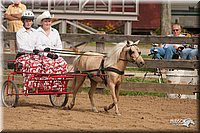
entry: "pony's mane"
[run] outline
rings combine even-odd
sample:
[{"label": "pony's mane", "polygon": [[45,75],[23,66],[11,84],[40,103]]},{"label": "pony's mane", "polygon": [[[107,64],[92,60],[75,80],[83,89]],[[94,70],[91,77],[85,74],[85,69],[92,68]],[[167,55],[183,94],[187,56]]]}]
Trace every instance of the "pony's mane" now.
[{"label": "pony's mane", "polygon": [[75,71],[76,70],[76,66],[79,66],[77,65],[80,59],[80,57],[85,55],[88,56],[106,56],[104,54],[93,52],[86,52],[82,55],[80,55],[75,58],[73,62],[74,70]]},{"label": "pony's mane", "polygon": [[118,58],[119,60],[120,54],[121,52],[124,47],[125,45],[126,47],[126,43],[124,42],[123,42],[116,44],[116,45],[107,55],[104,66],[107,67],[114,65],[116,62],[117,64]]}]

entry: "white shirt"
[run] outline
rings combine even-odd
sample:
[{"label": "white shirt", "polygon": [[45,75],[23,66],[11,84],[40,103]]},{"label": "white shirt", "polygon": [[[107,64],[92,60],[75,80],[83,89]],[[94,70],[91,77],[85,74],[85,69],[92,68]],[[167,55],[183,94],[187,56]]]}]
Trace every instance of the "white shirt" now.
[{"label": "white shirt", "polygon": [[[164,48],[166,48],[171,45],[176,45],[176,47],[179,47],[184,45],[182,44],[164,44]],[[182,37],[186,35],[180,34],[179,37]],[[171,37],[175,35],[171,34],[169,35],[167,35]]]},{"label": "white shirt", "polygon": [[60,37],[60,36],[57,30],[51,27],[49,35],[47,35],[45,31],[40,27],[37,30],[37,38],[36,45],[36,49],[41,50],[43,50],[48,47],[48,48],[57,49],[62,49],[62,43]]},{"label": "white shirt", "polygon": [[17,46],[18,51],[25,52],[32,52],[35,46],[36,42],[36,30],[33,28],[31,28],[28,32],[23,26],[22,28],[18,30],[16,34]]}]

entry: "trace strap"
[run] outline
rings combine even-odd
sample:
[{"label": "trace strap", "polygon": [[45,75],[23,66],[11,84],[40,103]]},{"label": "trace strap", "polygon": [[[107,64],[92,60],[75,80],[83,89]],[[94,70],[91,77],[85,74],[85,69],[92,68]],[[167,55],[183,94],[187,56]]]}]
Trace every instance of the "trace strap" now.
[{"label": "trace strap", "polygon": [[124,73],[124,71],[121,71],[115,68],[111,67],[107,67],[102,70],[107,71],[111,71],[116,73],[120,75],[123,75]]},{"label": "trace strap", "polygon": [[124,71],[121,71],[115,68],[111,67],[107,67],[105,68],[99,69],[95,69],[83,71],[77,71],[74,73],[85,73],[97,71],[101,70],[102,71],[109,71],[114,72],[120,75],[123,75],[124,73]]},{"label": "trace strap", "polygon": [[[114,72],[120,75],[123,75],[124,73],[124,71],[121,71],[117,69],[112,67],[108,67],[104,68],[104,58],[101,62],[99,69],[94,69],[90,70],[80,71],[79,70],[74,73],[87,73],[97,71],[97,75],[103,80],[105,85],[107,86],[107,77],[105,76],[100,76],[101,74],[105,74],[105,71],[109,71]],[[92,75],[90,74],[88,74],[88,78],[92,80],[93,80],[92,77]]]}]

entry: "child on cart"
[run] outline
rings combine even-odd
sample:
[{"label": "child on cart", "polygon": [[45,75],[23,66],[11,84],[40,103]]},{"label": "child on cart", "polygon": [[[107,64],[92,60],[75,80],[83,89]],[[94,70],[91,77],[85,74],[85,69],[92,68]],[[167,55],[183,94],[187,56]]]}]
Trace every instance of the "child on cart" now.
[{"label": "child on cart", "polygon": [[57,30],[51,27],[51,22],[52,18],[49,12],[47,11],[43,12],[42,14],[37,17],[36,21],[39,26],[40,24],[40,26],[36,31],[32,26],[34,18],[34,14],[30,11],[26,10],[22,15],[23,28],[20,29],[16,34],[17,45],[18,49],[18,53],[16,58],[16,62],[22,64],[21,72],[27,73],[23,74],[25,86],[24,88],[26,89],[26,86],[34,86],[32,81],[30,81],[30,79],[33,74],[27,74],[28,73],[60,74],[68,72],[67,68],[68,66],[66,61],[61,57],[49,52],[47,52],[43,49],[47,48],[58,49],[62,49],[62,45],[59,34]]}]

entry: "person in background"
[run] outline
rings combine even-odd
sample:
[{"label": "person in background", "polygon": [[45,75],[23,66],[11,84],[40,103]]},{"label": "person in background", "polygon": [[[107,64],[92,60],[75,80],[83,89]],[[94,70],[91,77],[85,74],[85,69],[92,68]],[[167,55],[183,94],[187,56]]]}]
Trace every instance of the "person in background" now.
[{"label": "person in background", "polygon": [[[173,55],[177,53],[179,49],[180,48],[184,48],[184,45],[186,44],[164,44],[163,49],[165,50],[165,54],[164,59],[172,59]],[[181,25],[179,24],[173,24],[172,27],[172,34],[168,35],[169,36],[182,37],[186,35],[181,34]]]},{"label": "person in background", "polygon": [[38,16],[36,20],[36,24],[40,25],[41,26],[37,29],[38,35],[36,36],[38,36],[36,44],[37,49],[42,50],[43,50],[48,47],[48,48],[55,49],[59,49],[61,50],[63,48],[59,33],[58,32],[57,30],[51,27],[52,21],[52,17],[49,11],[45,11],[40,15]]},{"label": "person in background", "polygon": [[186,48],[182,50],[181,54],[181,58],[185,60],[197,60],[199,57],[198,53],[198,49],[196,48],[192,48],[188,47],[190,48]]},{"label": "person in background", "polygon": [[165,55],[165,51],[162,46],[163,45],[155,44],[153,42],[152,46],[153,46],[150,50],[150,54],[148,55],[152,55],[152,59],[163,59]]},{"label": "person in background", "polygon": [[5,19],[7,19],[7,31],[10,32],[17,32],[19,29],[23,27],[23,24],[21,20],[22,13],[25,12],[26,8],[26,5],[22,4],[21,1],[22,0],[14,0],[14,3],[8,6],[8,8],[5,13],[4,16]]},{"label": "person in background", "polygon": [[[156,50],[157,52],[157,58],[159,59],[161,58],[158,58],[163,56],[163,58],[169,60],[174,58],[177,53],[178,52],[179,52],[183,49],[185,44],[164,44],[159,47],[152,47],[150,50],[151,53]],[[181,34],[181,25],[179,24],[173,24],[172,27],[172,34],[168,35],[169,36],[182,37],[186,35]]]},{"label": "person in background", "polygon": [[[181,55],[181,59],[188,60],[198,60],[199,59],[198,48],[198,44],[197,47],[191,47],[190,45],[186,45],[184,49],[182,51],[180,57]],[[191,35],[187,35],[185,36],[191,37]]]},{"label": "person in background", "polygon": [[199,53],[197,48],[195,48],[191,50],[189,54],[189,60],[198,60],[199,58]]},{"label": "person in background", "polygon": [[24,11],[26,12],[23,12],[21,19],[23,23],[23,27],[17,31],[16,35],[16,39],[17,43],[18,52],[32,52],[35,46],[36,40],[36,29],[32,28],[34,17],[34,16],[33,12],[32,12],[28,10]]}]

